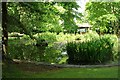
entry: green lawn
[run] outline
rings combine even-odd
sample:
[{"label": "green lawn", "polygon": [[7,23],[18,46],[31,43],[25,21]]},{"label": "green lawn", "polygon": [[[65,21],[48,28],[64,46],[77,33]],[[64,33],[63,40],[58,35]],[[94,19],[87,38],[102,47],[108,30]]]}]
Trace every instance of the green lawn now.
[{"label": "green lawn", "polygon": [[40,71],[36,72],[32,71],[28,71],[22,70],[14,65],[9,65],[11,66],[3,66],[3,78],[118,78],[118,67],[114,67],[100,68],[60,68],[53,70]]},{"label": "green lawn", "polygon": [[117,78],[118,76],[117,70],[116,67],[111,67],[113,68],[98,68],[100,69],[96,68],[91,69],[93,68],[86,68],[88,69],[82,68],[71,68],[73,69],[69,68],[64,68],[64,69],[52,72],[43,73],[39,74],[34,74],[34,77],[47,78]]}]

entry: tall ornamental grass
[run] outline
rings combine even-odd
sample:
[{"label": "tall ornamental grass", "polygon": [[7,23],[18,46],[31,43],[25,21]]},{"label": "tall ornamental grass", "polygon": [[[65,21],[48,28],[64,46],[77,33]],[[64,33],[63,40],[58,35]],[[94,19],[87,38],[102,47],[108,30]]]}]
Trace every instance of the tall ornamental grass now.
[{"label": "tall ornamental grass", "polygon": [[[88,35],[88,34],[85,34],[84,36],[85,40],[81,42],[82,41],[75,41],[67,43],[66,49],[67,47],[67,53],[69,58],[68,59],[68,63],[71,64],[97,64],[104,63],[110,61],[115,61],[113,60],[117,59],[118,49],[118,41],[117,36],[113,35],[108,35],[108,34],[101,36],[97,37],[99,36],[94,36],[98,34],[96,33],[94,34],[89,36]],[[85,36],[87,35],[87,37]]]}]

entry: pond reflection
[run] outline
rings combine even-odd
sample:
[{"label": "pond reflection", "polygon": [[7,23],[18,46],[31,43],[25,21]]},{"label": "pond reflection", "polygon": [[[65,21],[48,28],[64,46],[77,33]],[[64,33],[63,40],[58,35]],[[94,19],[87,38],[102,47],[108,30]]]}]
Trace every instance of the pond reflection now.
[{"label": "pond reflection", "polygon": [[11,57],[13,59],[25,60],[30,61],[44,62],[53,63],[57,63],[59,64],[66,63],[67,55],[66,51],[65,50],[65,44],[61,43],[52,43],[47,46],[42,46],[28,45],[16,43],[10,43],[9,41],[9,57]]}]

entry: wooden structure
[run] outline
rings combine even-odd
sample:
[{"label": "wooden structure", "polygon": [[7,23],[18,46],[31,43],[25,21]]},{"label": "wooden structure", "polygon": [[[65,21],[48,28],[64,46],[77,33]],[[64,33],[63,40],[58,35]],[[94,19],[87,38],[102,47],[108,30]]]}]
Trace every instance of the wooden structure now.
[{"label": "wooden structure", "polygon": [[85,33],[89,30],[90,30],[91,26],[91,25],[87,23],[82,23],[84,24],[78,24],[77,23],[78,27],[77,31],[80,33],[84,34]]}]

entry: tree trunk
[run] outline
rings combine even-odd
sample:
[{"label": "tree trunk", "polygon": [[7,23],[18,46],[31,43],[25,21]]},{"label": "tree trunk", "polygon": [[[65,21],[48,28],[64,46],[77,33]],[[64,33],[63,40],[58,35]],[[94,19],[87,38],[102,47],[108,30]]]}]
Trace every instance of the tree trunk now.
[{"label": "tree trunk", "polygon": [[[117,21],[114,20],[112,23],[113,31],[114,29],[114,34],[117,34],[118,25]],[[115,16],[116,14],[116,12],[114,4],[112,6],[112,12]]]},{"label": "tree trunk", "polygon": [[2,36],[2,56],[3,62],[6,58],[8,49],[8,36],[7,23],[7,9],[6,2],[2,2],[2,26],[3,30],[2,33],[3,31]]}]

